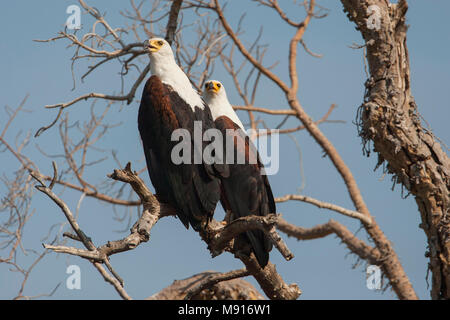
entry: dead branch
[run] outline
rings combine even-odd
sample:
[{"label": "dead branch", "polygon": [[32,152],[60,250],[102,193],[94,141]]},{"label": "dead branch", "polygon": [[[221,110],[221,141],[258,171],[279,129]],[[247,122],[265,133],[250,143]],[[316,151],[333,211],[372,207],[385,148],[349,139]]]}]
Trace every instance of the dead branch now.
[{"label": "dead branch", "polygon": [[269,108],[265,108],[250,106],[251,105],[243,106],[236,105],[232,107],[236,110],[239,110],[252,111],[264,113],[274,115],[296,115],[296,112],[290,109],[282,110],[274,110]]},{"label": "dead branch", "polygon": [[276,247],[287,261],[291,260],[294,256],[279,235],[275,231],[275,226],[280,215],[271,214],[266,216],[249,216],[236,219],[224,227],[212,237],[208,247],[213,254],[215,256],[221,253],[225,247],[229,246],[229,243],[240,234],[250,230],[257,229],[261,230],[266,233]]},{"label": "dead branch", "polygon": [[191,292],[199,287],[200,284],[206,284],[208,285],[196,294],[191,296],[191,299],[200,300],[264,300],[265,298],[248,282],[240,278],[222,281],[213,284],[208,280],[213,280],[217,278],[224,279],[224,277],[222,277],[228,273],[221,273],[210,271],[206,271],[188,278],[180,280],[176,280],[169,286],[146,299],[153,300],[180,300],[185,299],[187,292]]},{"label": "dead branch", "polygon": [[[103,254],[94,245],[92,241],[81,229],[74,217],[71,211],[68,207],[50,188],[45,185],[40,177],[40,172],[34,171],[30,173],[37,182],[41,183],[35,187],[47,196],[60,207],[75,233],[77,237],[84,245],[89,250],[84,250],[70,247],[60,246],[56,246],[44,244],[44,248],[58,252],[66,253],[82,257],[91,261],[107,282],[111,283],[119,294],[124,299],[131,299],[123,287],[124,284],[122,279],[118,275],[112,268],[109,263],[108,256]],[[101,263],[105,264],[113,275],[113,277],[106,272]]]},{"label": "dead branch", "polygon": [[[26,134],[20,143],[12,144],[6,140],[6,135],[19,114],[23,110],[28,98],[27,94],[17,108],[12,109],[6,106],[5,110],[9,117],[0,135],[0,146],[4,147],[0,152],[8,152],[16,159],[19,164],[18,168],[10,173],[4,173],[0,179],[6,190],[2,195],[0,202],[0,214],[2,217],[0,227],[0,249],[5,251],[6,255],[0,254],[0,264],[6,264],[9,270],[23,276],[17,293],[12,299],[32,299],[46,295],[52,295],[58,286],[49,294],[41,294],[34,296],[30,296],[24,295],[25,288],[35,267],[40,263],[49,252],[47,249],[40,252],[27,248],[22,241],[24,235],[24,231],[30,219],[34,215],[35,211],[31,206],[32,199],[34,192],[32,185],[33,180],[28,173],[29,168],[37,167],[24,153],[24,149],[28,145],[30,134]],[[23,260],[21,255],[32,257],[29,266],[23,266]],[[56,238],[51,243],[56,243]]]},{"label": "dead branch", "polygon": [[[60,180],[55,180],[54,184],[58,184],[65,187],[85,193],[86,196],[95,198],[102,201],[113,204],[117,205],[128,206],[138,206],[143,203],[139,200],[125,200],[118,198],[112,197],[108,195],[99,192],[93,191],[87,191],[81,187],[66,181]],[[48,181],[52,181],[53,177],[42,175],[41,179]]]},{"label": "dead branch", "polygon": [[358,219],[368,225],[369,225],[373,222],[371,218],[356,211],[350,210],[331,203],[323,202],[319,200],[306,196],[298,195],[294,195],[286,195],[282,197],[278,197],[274,200],[279,203],[293,200],[300,201],[312,204],[320,208],[327,209],[334,211],[339,213],[353,218]]},{"label": "dead branch", "polygon": [[[150,231],[161,217],[175,214],[174,210],[168,205],[160,203],[147,187],[137,173],[131,170],[131,165],[129,162],[123,170],[115,170],[109,177],[129,184],[138,195],[142,202],[144,207],[142,215],[132,228],[128,237],[115,241],[110,241],[103,246],[95,247],[90,238],[86,236],[74,219],[73,215],[67,205],[52,192],[49,188],[44,185],[39,173],[33,172],[33,177],[42,184],[35,188],[48,196],[61,208],[76,234],[68,237],[81,241],[85,246],[87,250],[63,246],[44,245],[45,248],[57,252],[74,255],[91,261],[108,282],[112,283],[121,296],[128,299],[129,297],[123,289],[123,282],[109,264],[109,256],[115,254],[133,249],[143,242],[147,242],[150,237]],[[276,246],[287,260],[291,259],[293,256],[281,238],[276,232],[274,226],[278,217],[275,215],[264,217],[249,217],[238,219],[226,226],[213,220],[206,229],[201,232],[202,239],[206,241],[210,250],[214,256],[223,251],[226,245],[241,233],[251,229],[259,228],[268,234]],[[261,270],[253,254],[249,256],[238,251],[228,245],[227,250],[233,253],[254,271],[249,273],[253,274],[263,289],[270,298],[285,299],[296,299],[301,293],[297,285],[286,285],[276,271],[272,265]],[[101,264],[107,265],[114,278],[109,277]]]},{"label": "dead branch", "polygon": [[381,265],[383,258],[378,249],[368,245],[363,241],[357,238],[344,226],[336,221],[331,219],[327,223],[310,228],[305,228],[292,225],[282,218],[280,218],[277,223],[277,228],[288,235],[294,237],[299,240],[311,240],[325,237],[334,233],[344,243],[345,243],[349,250],[363,260],[367,260],[370,264],[377,265]]},{"label": "dead branch", "polygon": [[[279,134],[287,134],[295,132],[306,129],[306,125],[300,125],[294,128],[284,129],[280,129],[281,125],[280,125],[275,129],[267,129],[267,131],[261,131],[257,133],[258,138],[260,136],[269,135],[274,133]],[[336,107],[336,105],[332,104],[327,112],[318,120],[313,123],[316,125],[318,125],[322,123],[345,123],[345,121],[341,120],[329,120],[328,118]]]},{"label": "dead branch", "polygon": [[174,41],[176,29],[178,25],[177,21],[179,14],[179,13],[183,0],[174,0],[172,3],[169,13],[169,17],[166,29],[166,39],[170,45]]},{"label": "dead branch", "polygon": [[202,290],[208,289],[218,283],[244,277],[249,275],[249,272],[245,269],[231,271],[224,273],[212,274],[198,283],[197,285],[189,289],[186,293],[184,300],[190,300],[194,297],[199,295]]}]

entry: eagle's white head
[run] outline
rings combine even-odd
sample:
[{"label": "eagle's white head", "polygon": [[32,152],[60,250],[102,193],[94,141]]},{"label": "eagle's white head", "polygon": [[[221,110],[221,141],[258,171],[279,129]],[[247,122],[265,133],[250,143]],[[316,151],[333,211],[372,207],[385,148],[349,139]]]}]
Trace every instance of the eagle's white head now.
[{"label": "eagle's white head", "polygon": [[190,82],[186,75],[176,62],[171,46],[164,38],[152,38],[147,40],[143,44],[144,48],[148,53],[150,57],[150,67],[152,75],[155,75],[159,77],[163,83],[170,85],[178,94],[178,95],[190,105],[192,109],[196,106],[202,109],[205,107],[201,98]]},{"label": "eagle's white head", "polygon": [[212,115],[214,120],[221,116],[226,116],[239,126],[241,129],[245,130],[243,125],[236,113],[229,102],[227,96],[225,89],[222,83],[216,80],[209,80],[205,82],[203,94],[203,98],[210,108]]},{"label": "eagle's white head", "polygon": [[158,60],[174,60],[174,56],[170,45],[165,39],[161,38],[152,38],[145,41],[144,40],[143,46],[144,44],[144,49],[147,50],[151,58]]}]

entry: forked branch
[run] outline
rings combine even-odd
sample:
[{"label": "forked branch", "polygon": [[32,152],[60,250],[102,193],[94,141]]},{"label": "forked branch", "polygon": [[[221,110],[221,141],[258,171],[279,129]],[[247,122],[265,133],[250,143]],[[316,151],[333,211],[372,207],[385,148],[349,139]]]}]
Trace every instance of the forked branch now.
[{"label": "forked branch", "polygon": [[[109,256],[126,251],[135,249],[140,244],[149,240],[151,230],[161,217],[175,215],[175,210],[167,204],[160,203],[137,174],[131,170],[130,162],[123,170],[114,170],[109,178],[130,184],[133,189],[142,201],[144,209],[141,216],[130,230],[130,235],[123,239],[114,241],[110,241],[106,244],[98,247],[94,246],[90,238],[86,236],[75,220],[70,210],[64,202],[55,195],[51,189],[44,185],[39,173],[34,172],[33,175],[40,184],[37,188],[48,196],[61,208],[76,234],[64,234],[70,238],[82,242],[88,250],[62,246],[44,245],[45,248],[58,252],[74,255],[91,261],[104,276],[108,275],[101,265],[104,263],[117,281],[104,277],[107,281],[112,283],[121,296],[129,298],[123,288],[123,281],[109,264]],[[256,229],[263,230],[272,240],[274,244],[287,260],[291,259],[293,255],[276,231],[275,226],[279,216],[275,215],[271,215],[264,217],[252,217],[240,218],[225,226],[214,220],[210,222],[210,226],[201,232],[202,239],[206,241],[213,256],[221,253],[225,249],[243,261],[246,266],[252,269],[247,272],[255,277],[269,298],[288,299],[296,299],[301,293],[297,285],[287,285],[276,272],[274,266],[270,264],[263,269],[259,266],[253,253],[249,256],[243,253],[229,245],[238,235],[247,230]]]}]

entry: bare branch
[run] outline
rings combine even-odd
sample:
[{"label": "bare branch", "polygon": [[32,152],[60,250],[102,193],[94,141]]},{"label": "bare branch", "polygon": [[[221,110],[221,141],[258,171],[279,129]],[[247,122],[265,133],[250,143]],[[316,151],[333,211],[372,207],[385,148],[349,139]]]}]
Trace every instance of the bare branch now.
[{"label": "bare branch", "polygon": [[[265,298],[248,282],[241,278],[231,279],[232,280],[221,281],[206,288],[191,297],[191,299],[206,300],[264,300]],[[176,280],[169,286],[148,298],[150,300],[181,300],[186,297],[186,293],[197,288],[199,283],[203,283],[219,275],[228,274],[210,271],[206,271],[181,280]]]},{"label": "bare branch", "polygon": [[203,280],[194,287],[189,289],[185,295],[184,300],[190,300],[197,295],[202,291],[211,287],[220,282],[239,278],[247,276],[251,274],[245,269],[238,270],[230,271],[225,273],[213,274]]},{"label": "bare branch", "polygon": [[174,0],[172,3],[169,13],[169,17],[168,22],[166,29],[166,39],[169,44],[172,44],[175,38],[175,34],[176,30],[178,24],[177,21],[179,14],[180,9],[183,1],[181,0]]},{"label": "bare branch", "polygon": [[290,109],[284,110],[275,110],[267,108],[256,107],[252,106],[242,106],[236,105],[232,107],[236,110],[240,110],[251,111],[260,112],[273,115],[296,115],[296,113],[295,111]]},{"label": "bare branch", "polygon": [[209,244],[209,249],[213,252],[213,256],[220,254],[229,243],[232,240],[242,233],[254,229],[259,229],[266,233],[276,247],[287,261],[291,260],[294,256],[279,235],[275,231],[275,226],[280,215],[271,214],[266,216],[252,216],[242,217],[234,220],[223,228],[223,229],[216,233]]},{"label": "bare branch", "polygon": [[328,223],[316,226],[308,229],[292,225],[285,220],[280,218],[277,223],[277,228],[288,235],[296,238],[299,240],[311,240],[325,237],[333,233],[340,238],[343,243],[345,243],[349,250],[353,253],[357,255],[362,259],[367,260],[370,264],[381,265],[383,261],[383,258],[378,249],[369,246],[361,240],[357,238],[344,226],[334,220],[330,220]]},{"label": "bare branch", "polygon": [[373,222],[371,218],[356,211],[346,209],[337,205],[325,202],[320,201],[316,199],[306,196],[299,195],[295,195],[291,194],[292,195],[286,195],[282,197],[279,197],[274,200],[277,202],[284,202],[292,200],[300,201],[312,204],[320,208],[327,209],[331,210],[350,217],[357,219],[366,224],[369,225]]}]

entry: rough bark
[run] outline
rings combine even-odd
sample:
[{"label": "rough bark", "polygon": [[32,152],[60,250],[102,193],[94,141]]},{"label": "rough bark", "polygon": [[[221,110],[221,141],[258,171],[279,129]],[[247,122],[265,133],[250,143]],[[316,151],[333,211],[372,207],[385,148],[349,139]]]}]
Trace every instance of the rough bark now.
[{"label": "rough bark", "polygon": [[[223,281],[215,284],[203,290],[190,298],[194,300],[264,300],[265,298],[248,282],[242,279],[233,279],[231,280]],[[184,299],[189,290],[195,289],[195,286],[211,277],[221,274],[213,271],[206,271],[185,279],[180,280],[176,280],[169,286],[146,299],[153,300],[180,300]]]},{"label": "rough bark", "polygon": [[[436,299],[450,299],[450,219],[449,214],[450,192],[450,160],[442,149],[438,139],[422,125],[417,106],[411,92],[409,56],[406,41],[407,26],[405,16],[408,6],[406,0],[400,0],[397,5],[385,0],[341,0],[350,20],[355,22],[365,41],[366,55],[370,73],[370,77],[365,84],[366,90],[363,103],[358,110],[359,133],[363,140],[365,153],[370,154],[370,141],[373,145],[373,149],[378,155],[378,166],[386,162],[386,170],[393,175],[393,183],[399,183],[415,197],[421,216],[422,222],[420,226],[424,230],[428,240],[428,251],[426,255],[430,258],[429,267],[432,272],[432,281],[431,298]],[[378,27],[367,20],[375,13],[368,8],[373,5],[377,6],[380,17]]]},{"label": "rough bark", "polygon": [[166,29],[166,38],[165,36],[166,42],[167,40],[170,45],[174,41],[175,37],[176,30],[178,25],[178,18],[181,7],[183,0],[174,0],[172,3],[170,10],[169,15],[168,23]]}]

